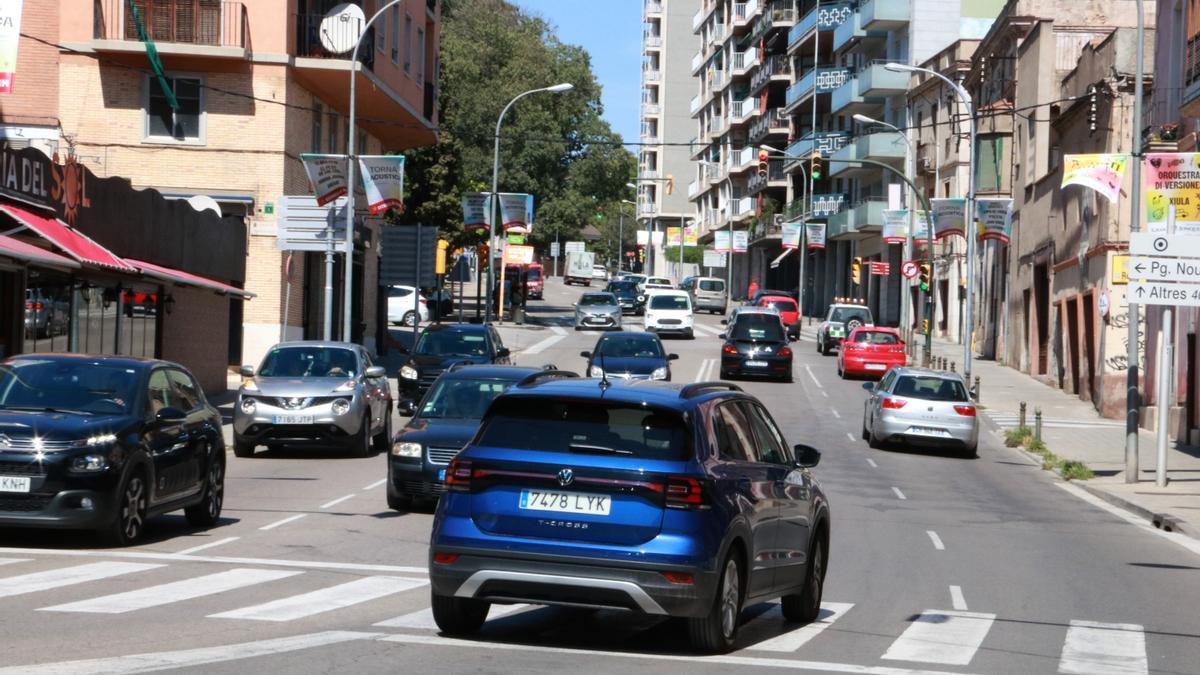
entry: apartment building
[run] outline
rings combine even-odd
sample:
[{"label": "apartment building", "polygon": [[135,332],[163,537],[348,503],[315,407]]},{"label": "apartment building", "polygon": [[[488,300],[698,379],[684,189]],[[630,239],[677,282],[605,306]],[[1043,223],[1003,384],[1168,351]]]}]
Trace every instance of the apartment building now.
[{"label": "apartment building", "polygon": [[[60,55],[59,114],[63,138],[99,175],[127,175],[136,187],[153,188],[172,198],[209,197],[224,216],[243,218],[248,230],[245,289],[258,295],[253,302],[235,306],[228,320],[237,348],[231,350],[230,362],[256,362],[270,345],[282,338],[320,337],[324,275],[322,253],[289,255],[276,249],[276,220],[282,196],[312,194],[299,156],[303,153],[345,153],[347,145],[350,76],[358,78],[357,148],[361,155],[401,150],[435,143],[440,4],[435,0],[406,0],[388,10],[363,38],[358,63],[352,68],[346,47],[364,30],[360,22],[324,21],[337,0],[133,0],[143,27],[155,44],[166,75],[163,82],[153,75],[127,0],[59,0],[60,41],[71,50]],[[376,292],[380,222],[366,216],[360,196],[353,261],[352,339],[373,346],[384,329]],[[341,324],[342,257],[335,268],[335,326]],[[370,18],[386,0],[355,0]],[[179,105],[172,107],[164,94],[164,81]]]},{"label": "apartment building", "polygon": [[[691,116],[688,105],[695,86],[689,62],[699,42],[690,25],[702,0],[645,0],[644,9],[641,121],[641,150],[639,155],[637,217],[640,228],[665,234],[668,228],[691,226],[694,220],[691,206],[680,185],[678,190],[672,183],[669,195],[667,181],[682,181],[691,173],[689,148],[685,145],[690,140]],[[645,262],[660,274],[666,274],[670,268],[661,246],[653,250],[654,259]]]}]

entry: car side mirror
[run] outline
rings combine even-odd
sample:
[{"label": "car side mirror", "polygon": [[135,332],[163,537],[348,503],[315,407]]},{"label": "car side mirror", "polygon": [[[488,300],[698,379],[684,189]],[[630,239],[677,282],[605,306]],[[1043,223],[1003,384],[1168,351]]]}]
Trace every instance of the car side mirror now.
[{"label": "car side mirror", "polygon": [[407,416],[413,416],[416,412],[416,404],[412,401],[403,401],[397,405],[397,410],[400,415]]},{"label": "car side mirror", "polygon": [[797,467],[805,468],[809,468],[817,466],[821,457],[820,451],[810,445],[799,444],[794,447]]},{"label": "car side mirror", "polygon": [[862,386],[863,390],[870,392],[874,392],[876,388],[876,384],[871,382],[865,382]]},{"label": "car side mirror", "polygon": [[255,370],[253,366],[248,365],[244,365],[239,368],[239,373],[241,376],[249,378],[254,376]]},{"label": "car side mirror", "polygon": [[718,338],[721,339],[727,339],[727,333],[723,332],[719,334],[718,333]]},{"label": "car side mirror", "polygon": [[580,351],[580,356],[587,359],[590,359],[592,355],[592,352],[584,350],[586,351]]},{"label": "car side mirror", "polygon": [[719,321],[721,325],[728,325],[728,321],[727,319],[723,319]]},{"label": "car side mirror", "polygon": [[385,377],[386,375],[386,369],[381,366],[372,366],[367,368],[364,372],[365,377],[370,379]]},{"label": "car side mirror", "polygon": [[502,347],[496,351],[497,357],[506,357],[510,355],[511,351],[506,347]]},{"label": "car side mirror", "polygon": [[678,360],[680,358],[678,354],[672,353],[667,355],[667,359],[670,361]]},{"label": "car side mirror", "polygon": [[181,422],[186,419],[186,413],[180,409],[168,406],[157,411],[155,417],[158,422],[167,423]]}]

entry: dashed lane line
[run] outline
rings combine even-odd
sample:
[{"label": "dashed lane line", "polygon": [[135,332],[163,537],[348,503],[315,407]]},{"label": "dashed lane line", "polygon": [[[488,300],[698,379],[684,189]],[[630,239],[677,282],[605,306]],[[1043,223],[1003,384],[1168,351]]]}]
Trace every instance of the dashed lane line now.
[{"label": "dashed lane line", "polygon": [[318,507],[322,509],[327,509],[350,499],[358,495],[355,492],[354,494],[346,495],[328,502]]},{"label": "dashed lane line", "polygon": [[931,540],[933,545],[936,550],[945,550],[945,546],[938,534],[934,531],[930,530],[927,534]]},{"label": "dashed lane line", "polygon": [[259,528],[260,531],[268,531],[303,518],[308,515],[303,513],[287,517]]},{"label": "dashed lane line", "polygon": [[948,586],[951,597],[953,609],[957,611],[966,611],[968,608],[961,586],[955,585]]},{"label": "dashed lane line", "polygon": [[892,490],[898,499],[903,500],[907,500],[907,498],[901,490],[897,487],[892,486]]}]

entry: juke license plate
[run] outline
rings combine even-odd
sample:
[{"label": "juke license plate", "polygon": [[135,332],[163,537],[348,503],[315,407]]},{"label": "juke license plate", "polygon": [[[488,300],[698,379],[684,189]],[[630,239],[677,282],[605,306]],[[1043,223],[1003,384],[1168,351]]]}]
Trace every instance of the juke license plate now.
[{"label": "juke license plate", "polygon": [[272,424],[294,424],[298,425],[305,424],[314,424],[314,417],[310,415],[277,415],[272,417]]},{"label": "juke license plate", "polygon": [[0,476],[0,492],[13,492],[28,493],[31,489],[31,481],[30,477],[24,476]]},{"label": "juke license plate", "polygon": [[608,516],[611,510],[611,496],[606,495],[556,491],[536,490],[522,490],[520,494],[519,508],[529,510]]}]

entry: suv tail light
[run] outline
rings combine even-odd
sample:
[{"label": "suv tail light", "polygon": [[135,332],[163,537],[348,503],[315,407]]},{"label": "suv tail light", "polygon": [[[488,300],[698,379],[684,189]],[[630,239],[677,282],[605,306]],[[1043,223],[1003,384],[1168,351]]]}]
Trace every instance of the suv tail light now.
[{"label": "suv tail light", "polygon": [[729,344],[725,344],[722,348],[722,353],[732,355],[737,355],[738,353],[737,348]]},{"label": "suv tail light", "polygon": [[685,476],[671,476],[666,480],[665,493],[666,507],[673,508],[695,509],[704,507],[705,502],[705,495],[703,482],[699,479]]},{"label": "suv tail light", "polygon": [[[906,400],[894,398],[884,398],[881,403],[882,407],[886,409],[901,409],[907,404]],[[449,472],[447,475],[447,483],[449,483]]]},{"label": "suv tail light", "polygon": [[781,357],[790,357],[793,355],[792,351],[790,347],[784,346],[779,350],[777,355]]},{"label": "suv tail light", "polygon": [[445,479],[445,485],[448,490],[459,491],[469,491],[472,474],[471,462],[467,460],[453,459],[447,468]]},{"label": "suv tail light", "polygon": [[977,414],[975,406],[969,405],[955,405],[954,408],[957,413],[962,416],[975,417]]}]

